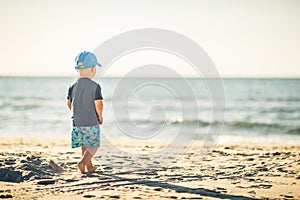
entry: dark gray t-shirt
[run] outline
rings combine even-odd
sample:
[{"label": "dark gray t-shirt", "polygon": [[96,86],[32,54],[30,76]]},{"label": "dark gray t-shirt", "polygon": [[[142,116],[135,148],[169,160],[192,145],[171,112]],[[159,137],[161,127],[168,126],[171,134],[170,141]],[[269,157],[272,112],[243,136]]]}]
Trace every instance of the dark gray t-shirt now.
[{"label": "dark gray t-shirt", "polygon": [[71,85],[68,91],[67,99],[71,99],[70,100],[72,104],[72,110],[73,114],[72,116],[73,120],[73,124],[79,126],[94,126],[99,124],[98,118],[95,107],[94,101],[97,100],[102,100],[103,98],[101,93],[101,89],[100,85],[88,78],[79,78],[75,83]]}]

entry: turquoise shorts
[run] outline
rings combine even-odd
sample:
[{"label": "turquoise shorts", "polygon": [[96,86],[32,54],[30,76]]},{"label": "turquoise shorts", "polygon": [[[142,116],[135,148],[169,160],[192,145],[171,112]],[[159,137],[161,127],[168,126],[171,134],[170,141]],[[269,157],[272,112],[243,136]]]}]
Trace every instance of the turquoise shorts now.
[{"label": "turquoise shorts", "polygon": [[75,148],[83,146],[83,145],[88,146],[99,147],[100,145],[100,129],[99,125],[93,126],[88,126],[82,127],[84,126],[78,126],[74,125],[72,131],[72,148]]}]

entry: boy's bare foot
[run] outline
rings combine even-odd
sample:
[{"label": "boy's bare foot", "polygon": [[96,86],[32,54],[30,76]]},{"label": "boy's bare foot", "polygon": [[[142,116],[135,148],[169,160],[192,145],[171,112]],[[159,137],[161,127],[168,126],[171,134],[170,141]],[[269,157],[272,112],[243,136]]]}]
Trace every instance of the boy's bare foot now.
[{"label": "boy's bare foot", "polygon": [[78,162],[77,166],[79,170],[82,174],[85,173],[85,166],[83,162]]},{"label": "boy's bare foot", "polygon": [[92,166],[89,168],[87,168],[87,171],[90,172],[95,172],[97,168],[98,167]]}]

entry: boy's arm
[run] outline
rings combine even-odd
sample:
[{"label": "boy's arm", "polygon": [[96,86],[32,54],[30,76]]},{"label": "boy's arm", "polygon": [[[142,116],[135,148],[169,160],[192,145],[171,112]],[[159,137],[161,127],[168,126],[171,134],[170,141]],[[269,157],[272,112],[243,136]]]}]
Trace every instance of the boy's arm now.
[{"label": "boy's arm", "polygon": [[71,103],[70,99],[67,99],[67,105],[70,110],[71,110]]},{"label": "boy's arm", "polygon": [[93,101],[95,102],[95,107],[98,117],[100,125],[101,124],[103,124],[103,119],[102,115],[103,107],[103,101],[101,100],[97,100]]}]

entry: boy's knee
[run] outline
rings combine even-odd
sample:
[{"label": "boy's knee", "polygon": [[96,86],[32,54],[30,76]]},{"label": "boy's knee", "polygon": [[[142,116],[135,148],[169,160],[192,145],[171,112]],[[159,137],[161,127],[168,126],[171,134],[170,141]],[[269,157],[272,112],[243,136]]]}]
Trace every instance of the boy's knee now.
[{"label": "boy's knee", "polygon": [[87,152],[88,152],[93,156],[94,156],[99,148],[98,146],[93,147],[95,146],[88,146],[87,148]]}]

